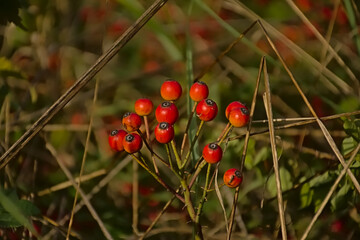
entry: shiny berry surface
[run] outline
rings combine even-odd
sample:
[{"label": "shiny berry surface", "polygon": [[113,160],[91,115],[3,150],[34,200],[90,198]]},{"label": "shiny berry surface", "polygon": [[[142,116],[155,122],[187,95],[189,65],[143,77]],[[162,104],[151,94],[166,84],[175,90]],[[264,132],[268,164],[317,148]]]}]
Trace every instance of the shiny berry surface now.
[{"label": "shiny berry surface", "polygon": [[138,114],[130,112],[128,112],[124,114],[122,119],[122,123],[126,130],[130,132],[138,130],[141,126],[142,122],[141,118]]},{"label": "shiny berry surface", "polygon": [[161,96],[164,100],[169,101],[174,101],[180,98],[182,93],[182,88],[179,82],[178,82],[174,80],[166,80],[162,85],[160,90]]},{"label": "shiny berry surface", "polygon": [[211,164],[213,164],[219,162],[222,158],[223,151],[219,145],[215,143],[210,143],[205,146],[203,150],[202,155],[205,161]]},{"label": "shiny berry surface", "polygon": [[127,133],[126,131],[122,130],[115,130],[111,131],[108,138],[109,144],[111,148],[112,149],[116,151],[122,151],[124,150],[123,145],[123,139]]},{"label": "shiny berry surface", "polygon": [[218,112],[218,108],[216,103],[213,100],[209,99],[204,99],[200,101],[196,107],[196,113],[200,120],[205,121],[209,121],[213,120],[216,116]]},{"label": "shiny berry surface", "polygon": [[235,102],[231,102],[227,107],[225,111],[225,115],[228,120],[229,118],[230,112],[234,109],[244,107],[246,107],[245,104],[242,103],[238,101],[233,101]]},{"label": "shiny berry surface", "polygon": [[207,84],[201,81],[196,81],[191,87],[189,92],[190,96],[190,97],[193,101],[198,102],[202,100],[207,98],[209,94],[209,90]]},{"label": "shiny berry surface", "polygon": [[178,110],[175,104],[167,101],[162,103],[156,108],[155,115],[156,119],[159,123],[164,122],[166,122],[172,125],[176,122],[179,116]]},{"label": "shiny berry surface", "polygon": [[130,133],[126,135],[123,140],[123,146],[126,152],[130,153],[134,153],[140,151],[141,148],[143,143],[141,137],[136,133]]},{"label": "shiny berry surface", "polygon": [[173,126],[166,122],[160,122],[155,128],[155,137],[158,142],[161,143],[165,144],[170,142],[174,137],[174,130]]},{"label": "shiny berry surface", "polygon": [[140,116],[146,116],[150,114],[152,112],[153,108],[153,103],[150,99],[146,98],[141,98],[136,101],[134,106],[135,110],[136,113]]},{"label": "shiny berry surface", "polygon": [[233,109],[230,113],[229,117],[229,121],[233,127],[242,127],[246,125],[249,121],[249,112],[246,106],[242,107]]},{"label": "shiny berry surface", "polygon": [[238,186],[242,183],[243,179],[241,172],[237,169],[236,168],[232,168],[232,169],[227,170],[224,174],[223,178],[224,184],[231,188],[234,188]]}]

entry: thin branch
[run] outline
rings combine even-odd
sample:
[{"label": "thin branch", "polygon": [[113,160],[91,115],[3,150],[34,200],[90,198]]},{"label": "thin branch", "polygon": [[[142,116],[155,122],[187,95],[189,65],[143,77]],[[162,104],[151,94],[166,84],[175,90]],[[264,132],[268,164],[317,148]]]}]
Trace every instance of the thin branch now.
[{"label": "thin branch", "polygon": [[106,239],[111,240],[113,239],[109,232],[108,231],[94,208],[91,204],[89,200],[81,188],[79,188],[69,170],[67,169],[62,160],[60,160],[56,151],[54,147],[48,143],[47,142],[46,147],[51,153],[55,158],[60,167],[63,171],[64,173],[71,182],[74,188],[77,189],[81,196],[90,213],[94,219],[98,224]]}]

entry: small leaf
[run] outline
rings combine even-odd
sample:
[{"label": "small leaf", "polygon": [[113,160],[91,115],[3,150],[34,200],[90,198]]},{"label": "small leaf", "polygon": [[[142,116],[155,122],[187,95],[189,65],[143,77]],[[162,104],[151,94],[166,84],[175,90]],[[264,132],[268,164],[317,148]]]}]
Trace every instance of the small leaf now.
[{"label": "small leaf", "polygon": [[[291,189],[293,185],[291,178],[291,175],[289,171],[282,167],[280,167],[279,171],[280,175],[280,179],[281,183],[282,191],[285,191]],[[275,175],[274,173],[273,175],[271,175],[268,181],[268,190],[270,193],[273,198],[275,196],[277,192]]]},{"label": "small leaf", "polygon": [[19,200],[15,192],[16,191],[10,191],[0,188],[0,226],[6,228],[23,226],[30,230],[37,237],[37,233],[30,221],[29,218],[32,215],[36,215],[41,212],[30,202],[26,200]]},{"label": "small leaf", "polygon": [[345,131],[348,135],[352,137],[358,142],[360,142],[360,119],[356,119],[352,120],[348,119],[345,119],[344,122],[343,126]]},{"label": "small leaf", "polygon": [[332,197],[331,202],[331,207],[332,211],[335,211],[339,209],[344,209],[348,200],[347,200],[348,198],[346,196],[350,189],[350,184],[345,184],[345,185],[341,187],[339,191]]},{"label": "small leaf", "polygon": [[357,145],[357,143],[354,138],[350,137],[343,139],[342,147],[343,155],[346,155],[350,153],[354,150]]},{"label": "small leaf", "polygon": [[307,183],[303,185],[300,191],[300,196],[301,206],[299,207],[304,208],[310,206],[312,202],[314,193],[314,190],[311,188],[309,183]]}]

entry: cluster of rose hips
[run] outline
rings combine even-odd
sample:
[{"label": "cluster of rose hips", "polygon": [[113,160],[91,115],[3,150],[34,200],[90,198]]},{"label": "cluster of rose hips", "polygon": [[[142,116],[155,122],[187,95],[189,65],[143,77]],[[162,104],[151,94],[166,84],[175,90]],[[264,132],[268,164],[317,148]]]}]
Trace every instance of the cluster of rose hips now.
[{"label": "cluster of rose hips", "polygon": [[[147,98],[141,98],[136,101],[134,108],[135,112],[130,112],[123,114],[122,123],[125,130],[112,130],[109,136],[109,144],[112,149],[116,151],[125,151],[130,154],[140,151],[142,147],[143,143],[147,139],[142,139],[142,134],[140,130],[142,123],[142,116],[148,132],[147,117],[153,110],[154,106],[151,100]],[[161,96],[165,101],[158,105],[155,111],[155,117],[158,123],[155,128],[154,132],[155,138],[159,143],[164,144],[170,143],[174,138],[174,125],[180,115],[177,107],[174,102],[180,98],[182,94],[182,88],[178,81],[172,80],[166,80],[162,85],[160,90]],[[196,81],[191,87],[189,93],[191,99],[196,103],[196,107],[195,111],[196,115],[201,121],[205,122],[213,120],[216,116],[218,112],[217,104],[212,100],[208,98],[209,92],[208,86],[204,82]],[[225,114],[230,124],[234,127],[243,127],[249,122],[249,111],[245,105],[238,101],[234,101],[227,106]],[[207,163],[212,164],[218,163],[222,158],[223,153],[222,149],[217,142],[207,144],[203,149],[202,157]],[[237,169],[233,168],[226,171],[223,177],[224,184],[232,188],[239,186],[242,181],[242,173]]]}]

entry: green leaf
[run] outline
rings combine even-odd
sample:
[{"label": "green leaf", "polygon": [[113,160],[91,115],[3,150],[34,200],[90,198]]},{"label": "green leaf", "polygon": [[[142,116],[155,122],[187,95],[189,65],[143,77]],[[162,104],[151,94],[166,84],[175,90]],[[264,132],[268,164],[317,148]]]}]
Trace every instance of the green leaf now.
[{"label": "green leaf", "polygon": [[341,187],[339,191],[332,197],[331,202],[331,207],[332,211],[335,211],[339,209],[344,209],[348,200],[347,196],[346,196],[349,191],[351,188],[350,184],[345,184],[345,185]]},{"label": "green leaf", "polygon": [[310,206],[312,202],[314,193],[314,190],[311,188],[309,183],[307,183],[303,185],[300,191],[300,198],[301,204],[300,208],[304,208]]},{"label": "green leaf", "polygon": [[[285,191],[291,189],[293,185],[290,172],[286,169],[282,167],[281,166],[279,170],[280,174],[280,179],[281,183],[282,191]],[[268,185],[267,186],[270,193],[273,198],[275,196],[277,192],[275,175],[274,173],[273,175],[271,175],[268,181]]]},{"label": "green leaf", "polygon": [[30,230],[37,237],[37,233],[30,221],[28,217],[40,214],[40,212],[30,201],[24,200],[19,200],[17,195],[15,191],[11,191],[0,188],[0,227],[6,228],[23,226]]},{"label": "green leaf", "polygon": [[342,145],[342,149],[343,155],[346,155],[350,153],[354,150],[357,145],[357,143],[354,138],[350,137],[344,139]]},{"label": "green leaf", "polygon": [[352,137],[358,142],[360,142],[360,119],[356,119],[352,120],[348,119],[345,119],[344,122],[343,126],[345,131],[348,135]]}]

